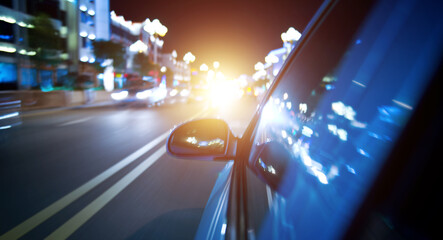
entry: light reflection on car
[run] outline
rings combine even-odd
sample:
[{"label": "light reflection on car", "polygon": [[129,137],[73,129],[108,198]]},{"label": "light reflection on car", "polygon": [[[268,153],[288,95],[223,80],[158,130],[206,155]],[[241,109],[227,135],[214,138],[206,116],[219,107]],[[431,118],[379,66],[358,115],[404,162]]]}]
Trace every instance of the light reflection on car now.
[{"label": "light reflection on car", "polygon": [[[167,148],[172,156],[190,159],[229,161],[220,174],[205,208],[195,239],[432,239],[442,235],[438,221],[440,204],[436,197],[441,183],[439,162],[442,118],[441,83],[443,60],[443,20],[440,16],[443,2],[410,0],[400,1],[338,1],[326,1],[314,17],[264,98],[242,138],[226,137],[232,134],[224,120],[201,120],[185,123],[172,131],[170,138],[198,140],[201,134],[225,140],[225,154],[203,151],[194,144],[189,144],[184,148],[176,148],[174,142],[168,141]],[[228,129],[227,133],[218,129]]]}]

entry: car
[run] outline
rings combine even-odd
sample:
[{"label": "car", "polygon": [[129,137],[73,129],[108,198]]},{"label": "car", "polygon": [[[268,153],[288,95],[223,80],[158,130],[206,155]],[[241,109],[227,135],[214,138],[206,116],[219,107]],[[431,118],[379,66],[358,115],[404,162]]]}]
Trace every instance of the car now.
[{"label": "car", "polygon": [[441,235],[439,224],[441,196],[441,158],[442,108],[441,85],[443,50],[443,19],[440,14],[443,9],[443,1],[392,0],[374,1],[331,0],[323,3],[306,28],[257,110],[241,138],[234,136],[224,119],[199,119],[184,123],[173,129],[166,143],[168,154],[178,158],[209,161],[226,161],[225,167],[220,173],[209,198],[196,235],[196,239],[434,239]]},{"label": "car", "polygon": [[123,88],[115,91],[110,95],[113,101],[120,104],[125,104],[142,105],[147,107],[152,106],[159,105],[164,102],[167,95],[167,90],[165,84],[161,83],[157,86],[154,82],[145,80],[132,74],[130,74]]},{"label": "car", "polygon": [[189,99],[190,91],[190,89],[188,85],[184,84],[180,84],[172,88],[168,88],[168,91],[167,102],[171,104],[187,103]]}]

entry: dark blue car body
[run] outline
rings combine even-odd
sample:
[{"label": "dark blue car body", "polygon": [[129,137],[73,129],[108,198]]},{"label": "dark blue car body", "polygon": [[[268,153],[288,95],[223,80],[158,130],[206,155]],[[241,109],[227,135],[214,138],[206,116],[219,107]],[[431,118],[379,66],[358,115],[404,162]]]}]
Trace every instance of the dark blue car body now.
[{"label": "dark blue car body", "polygon": [[[235,145],[235,153],[226,155],[225,160],[231,160],[220,175],[206,207],[196,239],[432,239],[439,235],[438,222],[441,212],[437,210],[441,202],[440,151],[442,114],[441,79],[443,48],[443,2],[410,0],[400,1],[343,1],[325,1],[309,24],[260,106],[242,138],[225,144]],[[195,151],[194,157],[210,160],[210,154]],[[180,153],[174,153],[168,141],[168,150],[172,155],[180,157]]]}]

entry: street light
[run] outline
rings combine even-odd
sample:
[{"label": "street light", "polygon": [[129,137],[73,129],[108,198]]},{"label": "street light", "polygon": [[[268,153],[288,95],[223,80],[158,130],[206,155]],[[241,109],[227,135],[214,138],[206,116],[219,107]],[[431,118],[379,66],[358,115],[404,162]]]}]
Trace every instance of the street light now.
[{"label": "street light", "polygon": [[206,64],[202,64],[200,67],[200,71],[204,71],[205,72],[209,70],[209,68]]},{"label": "street light", "polygon": [[279,58],[276,56],[272,54],[269,54],[269,55],[265,57],[265,62],[269,64],[274,64],[279,62]]},{"label": "street light", "polygon": [[157,46],[158,44],[161,48],[163,45],[163,41],[158,38],[160,37],[164,37],[166,34],[168,30],[166,26],[162,25],[158,19],[154,19],[151,23],[148,18],[143,28],[146,32],[147,32],[153,37],[150,41],[154,43],[154,63],[157,64]]},{"label": "street light", "polygon": [[194,62],[196,58],[191,52],[188,52],[184,55],[183,59],[186,64],[189,65],[189,80],[190,80],[192,72],[192,67],[191,69],[190,63]]},{"label": "street light", "polygon": [[183,60],[188,64],[194,62],[196,58],[195,57],[191,52],[188,52],[184,55]]},{"label": "street light", "polygon": [[219,68],[220,64],[218,61],[214,61],[213,64],[214,69],[218,70],[217,69]]},{"label": "street light", "polygon": [[[293,28],[294,27],[290,27],[287,31],[282,33],[281,36],[281,38],[287,50],[287,55],[291,51],[294,45],[294,42],[298,41],[301,37],[301,33]],[[289,44],[289,45],[287,44],[288,42]]]},{"label": "street light", "polygon": [[270,67],[267,69],[271,69],[272,73],[272,78],[269,79],[272,81],[273,81],[273,79],[276,75],[277,74],[275,70],[274,69],[274,64],[279,62],[279,58],[276,56],[272,54],[269,54],[269,55],[265,57],[265,62],[268,64],[270,64]]},{"label": "street light", "polygon": [[264,64],[262,62],[258,62],[254,65],[254,69],[257,71],[263,70],[264,68]]},{"label": "street light", "polygon": [[294,29],[296,28],[290,27],[287,31],[281,34],[281,38],[283,42],[290,42],[292,44],[294,42],[299,40],[301,36],[301,33],[298,31]]}]

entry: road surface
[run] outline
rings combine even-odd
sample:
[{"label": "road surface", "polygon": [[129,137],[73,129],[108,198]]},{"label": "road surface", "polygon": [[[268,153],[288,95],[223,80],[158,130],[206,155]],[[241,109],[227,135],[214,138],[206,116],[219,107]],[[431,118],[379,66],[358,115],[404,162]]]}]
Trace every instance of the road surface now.
[{"label": "road surface", "polygon": [[0,213],[0,239],[141,239],[193,239],[206,203],[218,174],[225,164],[224,162],[212,162],[176,159],[166,153],[165,142],[169,132],[176,125],[191,119],[209,117],[217,117],[227,120],[235,134],[241,135],[257,106],[255,99],[246,99],[222,109],[210,109],[202,103],[167,105],[154,108],[130,108],[117,106],[77,109],[49,112],[37,112],[22,116],[22,124],[17,127],[0,131]]}]

